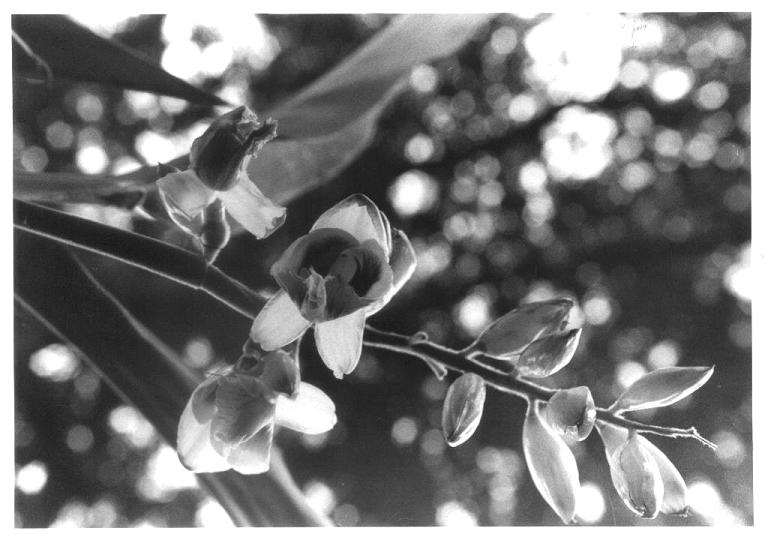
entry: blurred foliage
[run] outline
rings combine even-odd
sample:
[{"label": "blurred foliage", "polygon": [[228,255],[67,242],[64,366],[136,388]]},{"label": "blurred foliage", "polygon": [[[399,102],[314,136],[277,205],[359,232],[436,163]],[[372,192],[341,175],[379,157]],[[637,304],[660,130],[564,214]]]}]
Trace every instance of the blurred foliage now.
[{"label": "blurred foliage", "polygon": [[[644,14],[621,19],[499,16],[454,57],[414,70],[410,86],[384,114],[375,143],[336,180],[290,204],[287,225],[262,243],[238,235],[220,257],[218,266],[251,286],[272,288],[268,267],[293,238],[305,232],[320,212],[353,191],[365,192],[412,238],[420,260],[415,278],[371,323],[381,328],[408,333],[423,330],[445,345],[463,347],[489,321],[521,303],[566,294],[580,301],[584,332],[575,360],[551,380],[552,385],[588,384],[602,407],[645,370],[672,365],[716,365],[714,378],[700,390],[674,407],[636,414],[656,424],[695,425],[720,446],[715,453],[691,441],[654,440],[678,467],[691,488],[693,512],[689,518],[663,517],[651,522],[632,517],[613,490],[601,443],[595,436],[574,447],[585,487],[583,521],[598,524],[686,525],[753,522],[752,490],[750,213],[750,20],[748,14]],[[479,430],[465,445],[449,450],[440,433],[441,400],[446,388],[423,365],[381,353],[365,352],[355,373],[339,382],[326,370],[309,339],[303,345],[303,378],[325,389],[336,403],[340,422],[327,437],[280,432],[277,439],[296,478],[311,500],[341,525],[427,525],[438,524],[557,525],[558,519],[536,492],[521,456],[522,401],[490,391]],[[146,422],[119,399],[32,319],[16,310],[16,526],[186,526],[227,521]],[[387,21],[387,16],[269,16],[238,23],[194,23],[181,17],[141,16],[101,29],[181,77],[232,102],[245,101],[258,111],[306,85],[360,45]],[[120,172],[183,154],[212,110],[168,98],[58,80],[45,84],[14,79],[14,165],[32,171]],[[96,256],[86,259],[106,286],[197,369],[236,358],[250,322],[206,298],[160,278]],[[117,209],[77,206],[66,210],[168,239],[179,239],[168,225]],[[249,54],[227,40],[245,28],[254,44]]]}]

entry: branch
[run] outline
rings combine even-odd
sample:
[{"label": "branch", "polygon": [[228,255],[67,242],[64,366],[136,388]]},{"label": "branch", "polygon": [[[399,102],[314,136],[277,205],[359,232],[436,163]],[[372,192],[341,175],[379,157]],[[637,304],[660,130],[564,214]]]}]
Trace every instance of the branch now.
[{"label": "branch", "polygon": [[[463,352],[447,348],[429,341],[427,337],[420,334],[413,336],[381,331],[367,325],[363,342],[366,347],[393,352],[416,358],[429,363],[435,363],[460,373],[473,373],[482,377],[486,383],[500,391],[520,397],[527,400],[548,401],[557,390],[545,387],[517,377],[514,372],[508,373],[487,366],[466,356]],[[597,408],[597,418],[611,424],[641,432],[672,438],[692,438],[713,449],[717,447],[712,442],[701,436],[695,428],[681,428],[652,425],[615,415],[605,409]]]}]

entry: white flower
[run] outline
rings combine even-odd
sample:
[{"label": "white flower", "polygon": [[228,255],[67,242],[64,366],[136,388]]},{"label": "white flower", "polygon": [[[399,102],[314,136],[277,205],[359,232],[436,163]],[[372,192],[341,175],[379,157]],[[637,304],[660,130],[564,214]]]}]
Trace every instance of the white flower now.
[{"label": "white flower", "polygon": [[416,259],[410,241],[402,231],[394,230],[394,236],[387,219],[367,196],[355,194],[342,201],[320,216],[308,234],[297,239],[271,268],[271,273],[282,289],[270,299],[256,318],[251,331],[251,339],[267,350],[275,350],[295,340],[310,326],[314,326],[317,349],[322,359],[338,378],[353,371],[360,357],[365,319],[382,308],[404,284],[414,271]]},{"label": "white flower", "polygon": [[246,107],[241,106],[216,119],[201,136],[194,141],[190,153],[190,166],[187,170],[169,172],[157,181],[161,198],[170,216],[177,225],[191,234],[198,234],[204,211],[214,201],[218,199],[233,218],[258,239],[267,236],[284,222],[286,210],[266,197],[248,177],[246,170],[249,161],[263,145],[275,136],[276,124],[272,121],[260,122],[254,113]]},{"label": "white flower", "polygon": [[258,474],[269,470],[269,461],[275,424],[306,433],[315,434],[329,431],[336,423],[335,406],[326,394],[314,386],[304,382],[299,383],[293,396],[277,390],[288,389],[291,375],[282,371],[288,353],[276,351],[265,356],[255,370],[232,369],[207,379],[194,390],[181,416],[178,428],[177,451],[180,459],[186,468],[198,473],[223,471],[232,468],[243,474]]}]

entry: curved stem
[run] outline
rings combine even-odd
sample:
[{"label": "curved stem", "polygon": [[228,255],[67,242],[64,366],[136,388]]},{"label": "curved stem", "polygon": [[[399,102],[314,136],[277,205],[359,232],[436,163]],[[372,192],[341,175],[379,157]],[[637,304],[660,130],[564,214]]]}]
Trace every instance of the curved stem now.
[{"label": "curved stem", "polygon": [[[208,294],[247,317],[255,318],[267,300],[266,296],[258,294],[212,265],[207,264],[201,256],[155,239],[74,216],[32,203],[14,200],[14,226],[22,230],[123,261]],[[381,331],[367,325],[363,344],[370,348],[385,350],[423,360],[440,378],[446,369],[462,373],[474,373],[482,377],[487,384],[501,391],[529,400],[546,401],[557,391],[517,377],[512,373],[505,372],[499,363],[483,363],[482,356],[471,358],[462,351],[458,351],[435,344],[422,334],[411,336]],[[695,428],[679,428],[651,425],[618,416],[605,409],[598,409],[597,418],[615,425],[661,436],[676,438],[692,438],[714,449],[714,444],[700,435]]]},{"label": "curved stem", "polygon": [[[517,377],[512,373],[506,373],[487,366],[466,356],[463,352],[447,348],[431,342],[427,338],[414,339],[410,336],[389,332],[380,331],[367,324],[363,344],[369,348],[385,350],[440,364],[451,370],[461,373],[474,373],[482,377],[488,385],[506,393],[512,394],[527,400],[546,401],[557,391]],[[618,416],[605,409],[597,408],[597,418],[608,423],[646,433],[673,438],[692,438],[711,448],[717,448],[714,444],[700,435],[695,428],[681,428],[652,425]]]}]

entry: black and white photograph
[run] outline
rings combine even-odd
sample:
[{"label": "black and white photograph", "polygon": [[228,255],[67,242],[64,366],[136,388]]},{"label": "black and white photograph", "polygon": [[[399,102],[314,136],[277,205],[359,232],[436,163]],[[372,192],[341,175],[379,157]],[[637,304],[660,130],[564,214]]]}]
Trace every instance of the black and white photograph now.
[{"label": "black and white photograph", "polygon": [[736,527],[754,531],[752,305],[759,281],[752,267],[751,101],[752,11],[721,11],[535,11],[536,3],[510,3],[502,11],[386,13],[363,5],[344,12],[270,12],[271,4],[146,13],[58,6],[57,13],[33,13],[13,5],[11,24],[12,217],[12,367],[7,367],[8,441],[14,458],[10,529],[77,528],[367,527],[559,527]]}]

